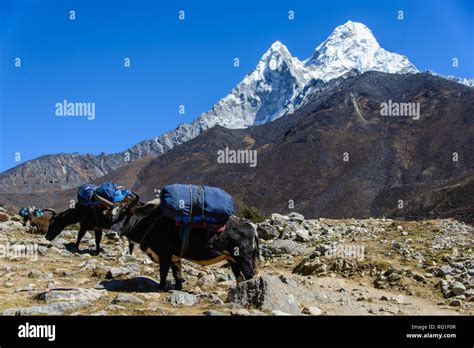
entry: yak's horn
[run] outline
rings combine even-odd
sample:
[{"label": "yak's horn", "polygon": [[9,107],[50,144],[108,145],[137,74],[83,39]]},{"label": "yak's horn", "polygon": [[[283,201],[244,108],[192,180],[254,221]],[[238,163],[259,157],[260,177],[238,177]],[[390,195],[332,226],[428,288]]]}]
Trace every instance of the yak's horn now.
[{"label": "yak's horn", "polygon": [[95,192],[94,191],[94,196],[96,199],[104,204],[109,208],[111,208],[113,205],[113,203],[104,198],[100,196]]},{"label": "yak's horn", "polygon": [[135,197],[133,201],[133,205],[136,205],[139,201],[139,196],[136,192],[132,191],[132,193],[133,193]]},{"label": "yak's horn", "polygon": [[53,217],[57,215],[57,213],[54,209],[48,208],[42,210],[45,212],[49,212],[53,214],[52,215]]}]

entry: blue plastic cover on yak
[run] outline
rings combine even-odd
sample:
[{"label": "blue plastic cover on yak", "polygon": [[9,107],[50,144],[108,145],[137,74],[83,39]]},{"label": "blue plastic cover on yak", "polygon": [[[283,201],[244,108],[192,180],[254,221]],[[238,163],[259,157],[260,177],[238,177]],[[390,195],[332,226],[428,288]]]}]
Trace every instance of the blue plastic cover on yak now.
[{"label": "blue plastic cover on yak", "polygon": [[94,206],[100,204],[94,200],[93,195],[94,192],[97,188],[98,187],[94,184],[87,183],[89,184],[84,184],[79,187],[78,192],[78,202],[83,205],[88,206],[92,205]]},{"label": "blue plastic cover on yak", "polygon": [[117,189],[118,184],[111,182],[105,182],[99,186],[92,184],[85,184],[80,186],[78,192],[78,202],[86,206],[95,206],[101,204],[101,203],[95,200],[93,196],[94,192],[95,192],[100,196],[104,198],[113,203],[117,203],[124,199],[126,195],[128,195],[131,191],[124,189]]},{"label": "blue plastic cover on yak", "polygon": [[164,215],[179,222],[197,222],[204,221],[210,223],[226,223],[233,213],[233,199],[228,193],[221,189],[213,187],[181,184],[172,184],[164,187],[161,191],[161,206]]},{"label": "blue plastic cover on yak", "polygon": [[95,190],[97,194],[103,198],[104,198],[110,202],[114,202],[116,193],[118,191],[117,186],[118,185],[112,182],[106,182],[102,184]]}]

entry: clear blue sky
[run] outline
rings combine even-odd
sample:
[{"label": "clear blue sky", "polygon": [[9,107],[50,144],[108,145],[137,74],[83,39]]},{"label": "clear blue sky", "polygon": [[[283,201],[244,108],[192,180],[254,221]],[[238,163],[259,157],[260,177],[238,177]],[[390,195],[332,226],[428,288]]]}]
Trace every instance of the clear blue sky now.
[{"label": "clear blue sky", "polygon": [[[150,139],[176,127],[179,123],[191,121],[229,92],[257,63],[261,56],[276,39],[282,41],[294,56],[304,59],[339,25],[349,20],[359,21],[369,26],[384,49],[406,55],[420,70],[431,69],[441,74],[474,77],[474,1],[405,0],[389,1],[243,0],[235,1],[177,0],[161,1],[129,0],[68,0],[0,0],[0,172],[19,163],[14,161],[16,152],[20,152],[22,162],[46,154],[65,152],[95,153],[121,151],[142,140]],[[96,102],[96,118],[93,122],[83,118],[61,118],[55,116],[55,103],[64,100]],[[123,68],[123,57],[132,58],[132,68]],[[185,9],[187,19],[183,22],[178,20],[178,12]],[[233,57],[240,57],[241,68],[233,68]],[[177,108],[181,104],[186,105],[186,115],[180,115]],[[69,10],[76,10],[76,21],[69,21]],[[295,20],[287,21],[288,10],[295,11]],[[405,20],[397,20],[397,10],[404,10]],[[451,67],[453,57],[459,57],[459,68]],[[16,56],[22,59],[21,69],[14,66]]]}]

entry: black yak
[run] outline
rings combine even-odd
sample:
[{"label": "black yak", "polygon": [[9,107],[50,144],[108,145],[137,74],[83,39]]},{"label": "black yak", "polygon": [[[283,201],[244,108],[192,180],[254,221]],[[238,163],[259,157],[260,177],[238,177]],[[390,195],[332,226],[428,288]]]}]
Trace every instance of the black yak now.
[{"label": "black yak", "polygon": [[54,213],[50,221],[49,227],[45,237],[50,241],[59,235],[67,226],[79,223],[80,227],[77,240],[74,246],[74,250],[80,252],[80,243],[87,230],[94,230],[95,234],[96,254],[101,252],[100,244],[102,236],[102,230],[106,229],[110,229],[112,225],[125,217],[127,213],[139,200],[139,196],[133,192],[134,198],[128,196],[122,201],[118,203],[113,203],[97,195],[94,196],[98,201],[102,202],[102,206],[88,206],[78,203],[74,207],[60,213]]},{"label": "black yak", "polygon": [[166,277],[171,267],[176,284],[174,289],[181,290],[184,280],[181,270],[180,258],[184,258],[200,265],[210,265],[222,261],[228,261],[238,283],[243,280],[252,279],[256,273],[259,257],[259,242],[255,227],[245,220],[232,216],[228,222],[224,232],[215,232],[200,228],[194,228],[190,230],[186,250],[182,253],[182,241],[180,237],[180,228],[175,221],[163,215],[159,204],[146,203],[138,205],[127,212],[127,216],[113,229],[119,232],[121,236],[126,236],[131,243],[137,244],[152,260],[160,265],[160,289],[167,290]]}]

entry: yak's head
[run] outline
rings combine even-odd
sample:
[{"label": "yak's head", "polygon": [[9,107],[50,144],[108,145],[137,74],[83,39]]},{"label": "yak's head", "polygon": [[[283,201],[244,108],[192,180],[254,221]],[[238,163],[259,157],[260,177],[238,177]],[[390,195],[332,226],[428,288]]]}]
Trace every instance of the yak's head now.
[{"label": "yak's head", "polygon": [[[113,225],[126,218],[126,217],[132,209],[139,201],[139,197],[135,192],[133,197],[126,197],[119,203],[113,203],[101,198],[99,200],[107,209],[101,209],[94,214],[92,210],[96,208],[77,204],[75,207],[58,214],[54,212],[49,224],[49,227],[45,237],[50,241],[57,237],[66,227],[83,221],[89,221],[88,228],[95,227],[106,229],[111,229]],[[91,225],[90,221],[93,221],[92,226]]]},{"label": "yak's head", "polygon": [[119,232],[120,236],[125,236],[130,240],[135,242],[139,242],[142,236],[145,232],[149,224],[149,220],[154,220],[154,215],[159,215],[161,211],[159,208],[159,200],[155,200],[147,203],[140,203],[131,209],[128,210],[125,217],[113,225],[111,228],[115,231]]},{"label": "yak's head", "polygon": [[58,214],[53,210],[49,210],[52,212],[52,216],[49,222],[49,226],[45,238],[49,241],[51,241],[59,235],[66,226],[79,222],[78,212],[77,212],[76,208],[72,208]]}]

